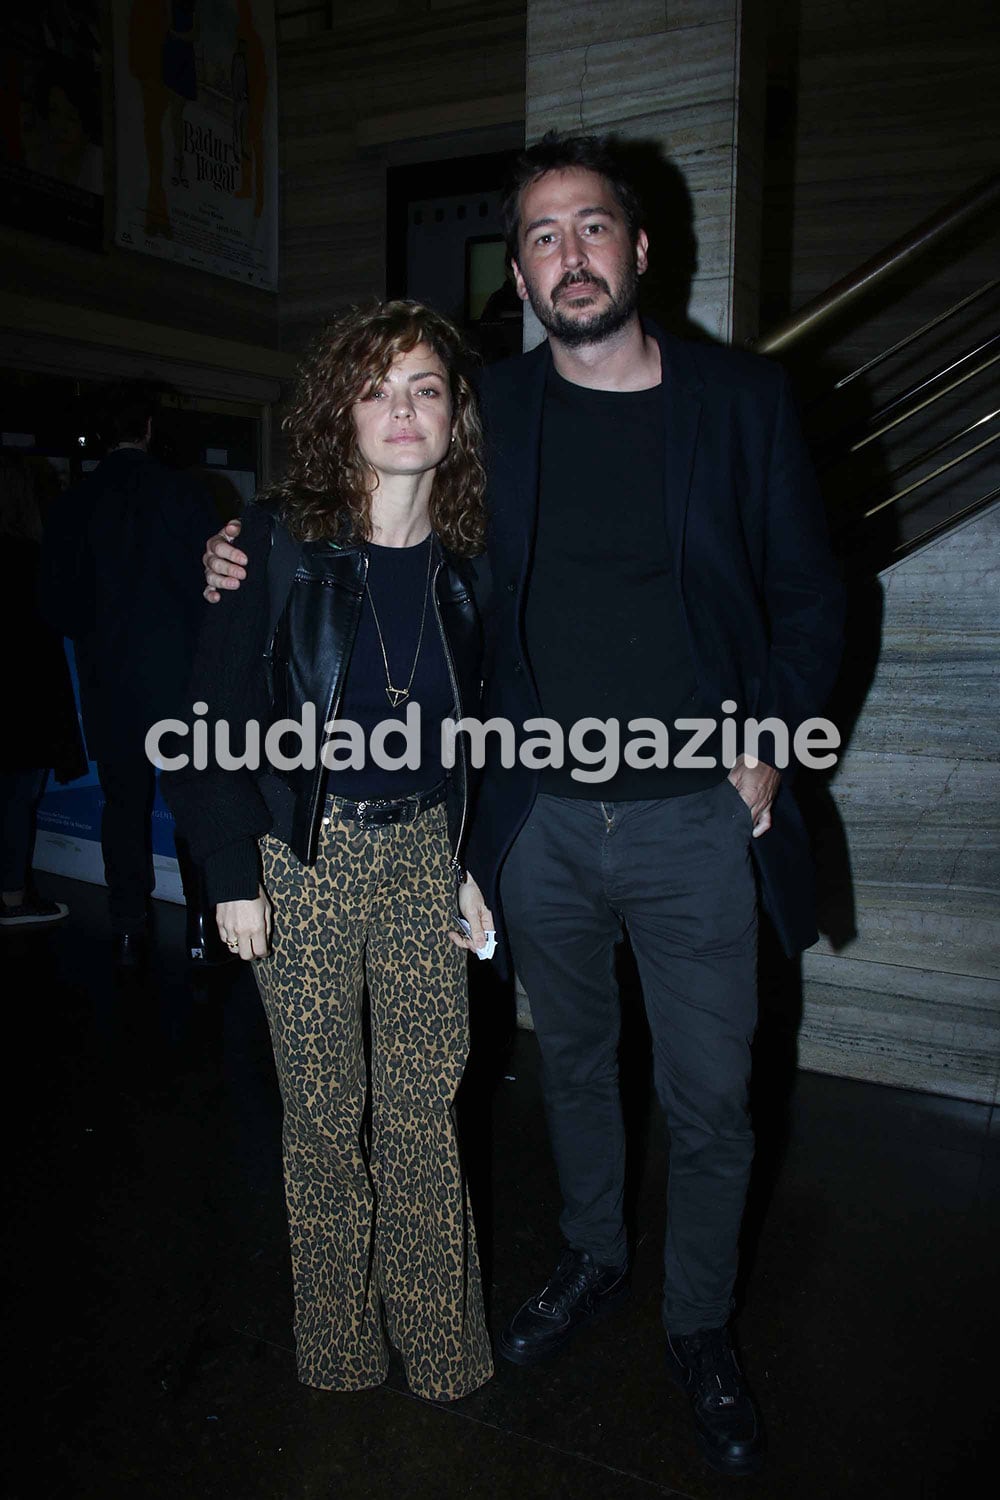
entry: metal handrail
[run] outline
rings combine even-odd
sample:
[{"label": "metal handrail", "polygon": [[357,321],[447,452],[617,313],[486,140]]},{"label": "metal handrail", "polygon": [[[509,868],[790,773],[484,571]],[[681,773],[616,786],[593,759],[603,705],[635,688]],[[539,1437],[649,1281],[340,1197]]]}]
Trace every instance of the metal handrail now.
[{"label": "metal handrail", "polygon": [[939,536],[949,531],[961,522],[980,512],[1000,496],[1000,485],[983,496],[915,536],[897,544],[892,550],[899,560]]},{"label": "metal handrail", "polygon": [[982,297],[988,294],[1000,286],[1000,279],[995,279],[986,283],[976,291],[928,321],[921,326],[834,383],[831,390],[836,391],[841,389],[857,378],[867,373],[897,353],[901,351]]},{"label": "metal handrail", "polygon": [[932,458],[985,424],[994,421],[1000,414],[1000,407],[984,415],[908,460],[896,466],[893,471],[895,477],[902,476]]},{"label": "metal handrail", "polygon": [[[968,361],[997,348],[1000,344],[999,333],[958,357],[949,364],[904,391],[866,418],[862,423],[833,435],[825,446],[829,449],[838,443],[846,444],[841,451],[822,460],[822,467],[827,468],[837,464],[925,409],[969,380],[974,378],[1000,360],[1000,352],[991,353],[989,357],[965,372],[924,400],[905,410],[888,422],[884,419],[926,389],[932,387]],[[870,429],[864,436],[852,442],[846,441],[860,429]]]},{"label": "metal handrail", "polygon": [[765,335],[751,343],[759,353],[773,354],[784,349],[831,318],[913,258],[952,234],[970,220],[978,216],[1000,200],[1000,173],[995,173],[921,223],[908,234],[900,238]]},{"label": "metal handrail", "polygon": [[917,480],[863,512],[863,519],[867,520],[880,512],[971,457],[1000,439],[1000,431]]}]

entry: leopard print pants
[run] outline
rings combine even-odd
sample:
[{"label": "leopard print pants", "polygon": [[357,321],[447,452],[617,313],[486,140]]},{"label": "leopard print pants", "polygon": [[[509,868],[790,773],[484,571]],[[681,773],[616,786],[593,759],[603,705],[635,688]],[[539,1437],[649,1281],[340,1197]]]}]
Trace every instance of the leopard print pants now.
[{"label": "leopard print pants", "polygon": [[[385,1379],[390,1343],[400,1351],[412,1392],[439,1401],[462,1397],[489,1379],[493,1367],[484,1316],[476,1240],[459,1157],[452,1106],[468,1050],[466,959],[448,937],[454,906],[444,806],[427,809],[413,823],[363,829],[328,805],[314,867],[304,867],[284,844],[271,836],[262,841],[264,880],[275,907],[271,955],[254,966],[269,1025],[284,1108],[283,1151],[295,1298],[295,1330],[299,1379],[311,1386],[344,1391],[372,1387]],[[362,1040],[362,1002],[366,979],[370,1003],[371,1043],[370,1095]]]}]

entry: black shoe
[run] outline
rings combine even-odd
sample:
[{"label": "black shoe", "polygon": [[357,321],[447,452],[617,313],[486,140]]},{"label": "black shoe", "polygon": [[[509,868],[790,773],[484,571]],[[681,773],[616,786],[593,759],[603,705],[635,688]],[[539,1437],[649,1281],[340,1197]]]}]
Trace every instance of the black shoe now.
[{"label": "black shoe", "polygon": [[506,1359],[519,1365],[532,1365],[559,1349],[581,1325],[610,1310],[628,1292],[628,1268],[600,1265],[586,1252],[569,1249],[562,1256],[555,1272],[541,1292],[526,1301],[500,1336],[498,1345],[500,1354]]},{"label": "black shoe", "polygon": [[734,1475],[755,1473],[764,1463],[764,1437],[760,1414],[748,1390],[726,1327],[681,1336],[668,1334],[667,1368],[670,1378],[685,1389],[691,1401],[700,1446],[709,1464],[719,1472]]},{"label": "black shoe", "polygon": [[62,920],[68,915],[68,908],[64,903],[47,900],[27,892],[19,905],[15,906],[4,903],[0,907],[0,928],[32,928],[52,924]]},{"label": "black shoe", "polygon": [[148,954],[148,942],[145,932],[126,932],[114,935],[113,948],[115,968],[121,973],[135,974],[141,971],[145,966]]}]

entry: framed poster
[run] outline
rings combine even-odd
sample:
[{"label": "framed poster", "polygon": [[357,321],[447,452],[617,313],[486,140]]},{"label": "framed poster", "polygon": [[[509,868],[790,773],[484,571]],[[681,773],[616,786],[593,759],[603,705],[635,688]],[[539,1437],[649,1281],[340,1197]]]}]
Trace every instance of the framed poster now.
[{"label": "framed poster", "polygon": [[84,247],[100,249],[103,242],[104,204],[104,170],[100,0],[42,0],[38,4],[18,6],[5,18],[0,52],[0,223]]},{"label": "framed poster", "polygon": [[115,240],[118,245],[271,290],[277,287],[277,128],[273,0],[113,0],[117,190]]},{"label": "framed poster", "polygon": [[506,270],[500,211],[504,184],[516,151],[512,150],[387,168],[386,284],[388,297],[410,297],[436,308],[460,324],[467,339],[486,363],[520,352],[522,345],[522,308]]}]

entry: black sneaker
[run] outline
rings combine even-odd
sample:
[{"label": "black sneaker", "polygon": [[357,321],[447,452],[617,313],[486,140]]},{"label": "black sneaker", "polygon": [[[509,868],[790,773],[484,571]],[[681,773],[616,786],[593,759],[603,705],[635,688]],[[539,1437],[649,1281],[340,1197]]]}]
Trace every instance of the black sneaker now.
[{"label": "black sneaker", "polygon": [[569,1249],[562,1256],[555,1272],[540,1293],[528,1299],[518,1311],[499,1339],[499,1351],[506,1360],[522,1365],[534,1364],[561,1348],[579,1327],[608,1311],[628,1293],[628,1268],[601,1265],[586,1252]]},{"label": "black sneaker", "polygon": [[63,920],[68,914],[68,907],[63,903],[51,901],[32,895],[26,895],[23,901],[17,906],[12,906],[5,903],[0,906],[0,927],[7,928],[40,926],[47,925]]},{"label": "black sneaker", "polygon": [[736,1358],[728,1328],[698,1330],[691,1335],[668,1335],[667,1369],[670,1378],[685,1389],[691,1402],[700,1446],[709,1464],[719,1472],[734,1475],[755,1473],[764,1463],[764,1438],[760,1414],[747,1388],[744,1375]]}]

